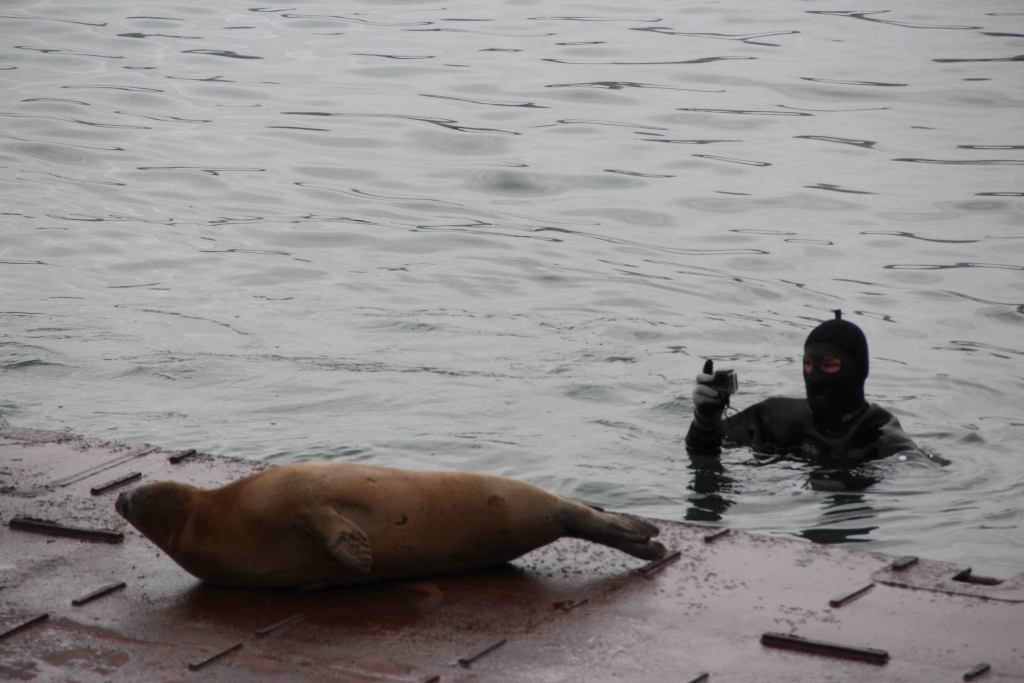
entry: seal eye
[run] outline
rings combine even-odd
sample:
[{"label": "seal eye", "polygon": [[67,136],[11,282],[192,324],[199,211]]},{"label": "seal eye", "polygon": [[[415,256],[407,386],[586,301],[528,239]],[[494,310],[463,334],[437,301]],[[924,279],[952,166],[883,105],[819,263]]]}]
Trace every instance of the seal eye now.
[{"label": "seal eye", "polygon": [[823,359],[821,363],[821,368],[825,373],[833,374],[840,371],[841,367],[841,361],[837,358],[830,356]]},{"label": "seal eye", "polygon": [[813,368],[813,361],[810,355],[805,355],[803,358],[804,373],[808,373],[812,372]]}]

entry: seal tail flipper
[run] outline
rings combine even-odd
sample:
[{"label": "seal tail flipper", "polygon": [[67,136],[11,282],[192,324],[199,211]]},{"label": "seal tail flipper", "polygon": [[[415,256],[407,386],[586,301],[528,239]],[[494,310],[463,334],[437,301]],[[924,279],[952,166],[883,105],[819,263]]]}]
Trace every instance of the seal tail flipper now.
[{"label": "seal tail flipper", "polygon": [[363,530],[355,523],[337,512],[333,507],[323,506],[301,517],[301,525],[324,543],[328,552],[341,562],[365,574],[370,572],[372,565],[372,552],[368,538]]},{"label": "seal tail flipper", "polygon": [[666,554],[666,548],[659,542],[652,539],[659,534],[659,529],[654,525],[641,519],[625,515],[604,512],[576,502],[570,501],[562,516],[566,535],[587,540],[614,548],[638,558],[649,560],[659,559]]}]

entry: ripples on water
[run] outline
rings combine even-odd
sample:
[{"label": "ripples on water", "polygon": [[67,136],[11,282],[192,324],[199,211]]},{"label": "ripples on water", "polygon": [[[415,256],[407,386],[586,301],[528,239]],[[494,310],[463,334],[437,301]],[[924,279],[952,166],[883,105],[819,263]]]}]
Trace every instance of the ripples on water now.
[{"label": "ripples on water", "polygon": [[[965,562],[1003,576],[1021,570],[1024,418],[1024,137],[1021,126],[1024,15],[1018,2],[908,2],[889,10],[847,11],[803,3],[429,3],[293,3],[288,10],[229,2],[211,4],[12,2],[0,10],[0,322],[0,410],[14,423],[281,461],[336,459],[425,468],[461,468],[517,476],[606,506],[670,519],[719,517],[730,526]],[[690,381],[708,355],[740,373],[739,408],[773,394],[802,392],[799,355],[807,331],[837,306],[865,329],[872,347],[869,397],[892,408],[914,439],[952,464],[884,462],[882,481],[859,495],[811,490],[802,466],[761,463],[742,450],[727,453],[723,473],[694,473],[681,445],[690,415]]]}]

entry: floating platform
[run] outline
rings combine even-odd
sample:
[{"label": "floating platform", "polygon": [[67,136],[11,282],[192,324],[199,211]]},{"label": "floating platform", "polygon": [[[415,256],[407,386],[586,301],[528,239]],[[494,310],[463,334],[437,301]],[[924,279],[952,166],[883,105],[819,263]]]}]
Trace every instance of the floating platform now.
[{"label": "floating platform", "polygon": [[265,463],[11,427],[0,418],[0,679],[20,681],[306,681],[354,683],[497,682],[623,682],[922,681],[1024,681],[1024,574],[1003,581],[977,576],[963,566],[654,519],[665,545],[679,553],[649,565],[614,550],[573,539],[563,539],[499,568],[341,589],[304,591],[230,589],[205,585],[193,578],[115,514],[117,493],[139,483],[173,479],[213,487],[268,467]]}]

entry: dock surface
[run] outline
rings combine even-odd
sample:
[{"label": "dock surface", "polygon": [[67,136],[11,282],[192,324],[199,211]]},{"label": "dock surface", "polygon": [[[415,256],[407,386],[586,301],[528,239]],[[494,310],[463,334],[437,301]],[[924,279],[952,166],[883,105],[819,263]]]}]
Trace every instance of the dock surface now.
[{"label": "dock surface", "polygon": [[210,488],[271,466],[265,463],[13,427],[0,420],[0,681],[188,681],[469,682],[824,681],[1024,681],[1024,574],[1002,581],[973,575],[967,567],[781,538],[659,520],[662,542],[680,554],[653,565],[581,540],[563,539],[495,569],[328,590],[304,591],[231,589],[201,584],[115,514],[117,493],[142,483],[172,479]]}]

